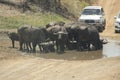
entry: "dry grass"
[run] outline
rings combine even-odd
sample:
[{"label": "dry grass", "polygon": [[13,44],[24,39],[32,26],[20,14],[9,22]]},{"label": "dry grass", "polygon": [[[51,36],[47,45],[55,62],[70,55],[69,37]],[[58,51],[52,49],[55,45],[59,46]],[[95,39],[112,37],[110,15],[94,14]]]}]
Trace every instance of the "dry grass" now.
[{"label": "dry grass", "polygon": [[79,17],[79,15],[81,11],[85,6],[89,5],[89,3],[88,3],[83,0],[70,0],[72,1],[66,0],[61,0],[62,5],[65,7],[72,13]]}]

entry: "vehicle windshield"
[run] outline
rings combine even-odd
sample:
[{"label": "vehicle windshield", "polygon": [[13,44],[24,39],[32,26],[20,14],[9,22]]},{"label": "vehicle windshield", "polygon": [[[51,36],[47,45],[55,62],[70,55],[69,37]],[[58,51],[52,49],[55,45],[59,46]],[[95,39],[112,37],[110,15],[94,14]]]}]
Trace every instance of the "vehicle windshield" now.
[{"label": "vehicle windshield", "polygon": [[84,9],[82,13],[84,15],[100,15],[101,13],[99,9]]}]

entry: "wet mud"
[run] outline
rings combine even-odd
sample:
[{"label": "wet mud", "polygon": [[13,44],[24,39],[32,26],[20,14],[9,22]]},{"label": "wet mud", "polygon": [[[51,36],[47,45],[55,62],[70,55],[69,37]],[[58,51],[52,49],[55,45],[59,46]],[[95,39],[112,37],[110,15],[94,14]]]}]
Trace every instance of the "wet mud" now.
[{"label": "wet mud", "polygon": [[[102,50],[92,51],[86,51],[88,50],[83,51],[71,50],[65,50],[65,53],[61,54],[53,53],[40,53],[39,49],[38,48],[37,53],[32,53],[20,52],[22,56],[23,55],[31,55],[37,57],[48,59],[52,59],[67,60],[92,60],[106,58],[120,56],[120,41],[111,39],[107,39],[108,43],[107,44],[103,44],[103,48]],[[12,45],[10,45],[11,43],[9,39],[9,38],[4,35],[3,34],[0,38],[0,46],[4,47],[4,44],[3,46],[2,42],[4,43],[8,42],[6,43],[10,43],[8,45],[8,48],[13,49],[9,47]],[[16,51],[18,51],[19,47],[19,45],[17,45]]]},{"label": "wet mud", "polygon": [[103,49],[102,50],[92,51],[78,51],[74,50],[70,51],[64,51],[66,52],[62,54],[52,53],[47,53],[37,54],[37,56],[48,59],[54,59],[69,60],[93,60],[97,59],[106,58],[120,56],[120,41],[114,40],[109,39],[107,44],[105,44],[103,45]]}]

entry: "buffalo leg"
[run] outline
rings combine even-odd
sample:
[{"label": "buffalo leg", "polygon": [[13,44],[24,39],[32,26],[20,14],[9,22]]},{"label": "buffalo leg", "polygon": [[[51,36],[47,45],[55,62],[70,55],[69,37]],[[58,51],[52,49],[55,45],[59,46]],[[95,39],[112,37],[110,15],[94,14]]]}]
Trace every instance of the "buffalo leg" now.
[{"label": "buffalo leg", "polygon": [[64,44],[60,44],[60,53],[64,53]]},{"label": "buffalo leg", "polygon": [[23,42],[21,41],[19,42],[20,46],[20,50],[23,50],[22,46],[23,48]]},{"label": "buffalo leg", "polygon": [[14,44],[15,42],[16,41],[12,40],[12,46],[14,49],[15,45]]},{"label": "buffalo leg", "polygon": [[36,50],[36,47],[37,43],[32,43],[33,47],[33,51],[35,54]]},{"label": "buffalo leg", "polygon": [[31,51],[29,49],[29,43],[26,43],[27,52]]},{"label": "buffalo leg", "polygon": [[41,53],[42,51],[42,47],[39,43],[38,45],[40,50]]},{"label": "buffalo leg", "polygon": [[99,39],[98,42],[98,49],[102,49],[103,47],[103,45],[101,41]]},{"label": "buffalo leg", "polygon": [[32,49],[31,43],[28,43],[28,44],[30,48],[31,51]]}]

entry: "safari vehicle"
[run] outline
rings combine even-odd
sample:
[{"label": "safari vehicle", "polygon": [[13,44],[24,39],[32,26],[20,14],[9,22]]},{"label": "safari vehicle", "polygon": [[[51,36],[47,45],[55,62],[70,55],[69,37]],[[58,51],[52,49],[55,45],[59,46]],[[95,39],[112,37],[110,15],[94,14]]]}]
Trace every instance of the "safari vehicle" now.
[{"label": "safari vehicle", "polygon": [[115,29],[115,33],[116,33],[120,32],[120,11],[117,16],[114,17],[115,21],[114,23]]},{"label": "safari vehicle", "polygon": [[88,6],[84,8],[80,14],[80,16],[78,20],[79,21],[82,23],[95,25],[97,28],[99,32],[101,32],[105,29],[106,21],[104,11],[102,7],[100,6]]}]

